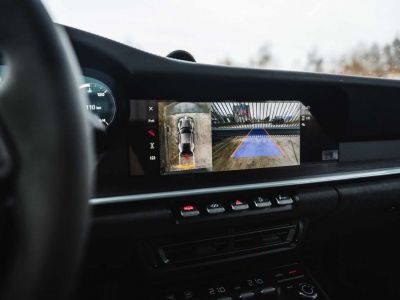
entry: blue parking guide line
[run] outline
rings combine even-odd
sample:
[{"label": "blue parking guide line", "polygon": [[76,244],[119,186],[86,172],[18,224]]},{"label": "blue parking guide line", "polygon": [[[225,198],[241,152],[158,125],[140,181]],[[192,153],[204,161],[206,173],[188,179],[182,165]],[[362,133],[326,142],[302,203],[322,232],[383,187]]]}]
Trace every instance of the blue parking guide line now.
[{"label": "blue parking guide line", "polygon": [[280,156],[282,155],[281,151],[277,145],[273,142],[270,136],[266,130],[260,128],[252,129],[245,139],[240,145],[232,157],[235,158],[255,157],[264,156]]}]

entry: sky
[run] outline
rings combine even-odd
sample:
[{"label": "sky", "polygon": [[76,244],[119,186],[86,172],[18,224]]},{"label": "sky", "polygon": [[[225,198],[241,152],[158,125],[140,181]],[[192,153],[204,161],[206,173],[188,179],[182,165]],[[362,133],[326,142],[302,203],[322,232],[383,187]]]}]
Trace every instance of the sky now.
[{"label": "sky", "polygon": [[367,45],[375,42],[381,44],[391,41],[400,34],[400,0],[218,0],[205,0],[199,1],[187,0],[43,0],[55,22],[67,25],[104,36],[149,52],[164,56],[176,49],[186,50],[193,54],[198,62],[214,64],[229,58],[238,65],[247,66],[251,58],[255,57],[262,46],[269,45],[274,58],[273,67],[280,69],[302,69],[309,52],[316,50],[327,60],[333,60],[363,44]]}]

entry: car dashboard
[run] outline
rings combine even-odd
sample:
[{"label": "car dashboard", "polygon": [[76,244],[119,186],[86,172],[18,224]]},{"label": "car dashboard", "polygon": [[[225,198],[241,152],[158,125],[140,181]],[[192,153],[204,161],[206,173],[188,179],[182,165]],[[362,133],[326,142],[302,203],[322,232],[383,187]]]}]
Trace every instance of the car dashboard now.
[{"label": "car dashboard", "polygon": [[[99,117],[104,124],[105,132],[98,140],[98,178],[101,183],[96,198],[161,191],[171,189],[183,190],[208,186],[213,187],[219,182],[225,186],[229,182],[255,183],[299,179],[313,176],[309,180],[319,182],[329,175],[342,177],[342,173],[354,172],[356,177],[364,177],[369,175],[359,173],[384,169],[391,174],[394,170],[386,170],[398,158],[397,143],[400,132],[396,125],[396,81],[390,80],[276,71],[256,70],[204,65],[155,56],[103,38],[73,29],[68,29],[84,74],[82,88],[88,94],[90,101],[86,108]],[[166,124],[171,122],[162,110],[169,105],[178,107],[184,105],[204,105],[208,119],[197,122],[195,127],[202,128],[206,123],[210,127],[204,139],[196,138],[198,145],[196,167],[175,162],[179,149],[177,124]],[[259,146],[252,147],[251,143],[245,143],[239,147],[235,137],[241,140],[250,132],[248,140],[259,137]],[[287,157],[273,161],[264,161],[260,157],[275,156]],[[120,185],[114,190],[109,180],[118,179]],[[248,158],[247,162],[231,163],[234,159]],[[152,178],[151,187],[142,184]],[[273,142],[269,141],[268,135],[276,136]],[[174,147],[168,144],[168,138],[173,141]],[[185,113],[191,115],[192,106]],[[182,113],[174,116],[185,116],[184,108]],[[166,129],[173,131],[166,136]],[[215,180],[209,180],[211,175]]]},{"label": "car dashboard", "polygon": [[[90,248],[96,266],[105,261],[123,270],[132,278],[138,275],[127,266],[135,252],[135,262],[151,281],[142,283],[156,294],[143,291],[142,299],[247,299],[272,294],[280,299],[318,299],[311,297],[318,290],[320,300],[328,297],[303,263],[304,256],[298,253],[313,241],[326,239],[332,234],[345,234],[373,224],[383,224],[397,220],[400,194],[400,128],[398,124],[398,98],[400,87],[397,81],[334,75],[212,66],[153,55],[101,37],[71,28],[66,28],[82,68],[84,82],[81,87],[89,96],[90,101],[86,108],[100,120],[104,129],[96,136],[97,162],[97,188],[90,202],[93,213],[93,238]],[[234,280],[247,282],[236,290],[229,272],[235,272]],[[266,264],[261,273],[256,267],[260,261]],[[125,285],[124,295],[135,293]],[[103,247],[104,252],[93,255],[94,251]],[[242,266],[252,266],[242,274]],[[204,271],[215,270],[215,277]],[[289,284],[296,289],[294,295]],[[195,284],[200,277],[203,283]]]}]

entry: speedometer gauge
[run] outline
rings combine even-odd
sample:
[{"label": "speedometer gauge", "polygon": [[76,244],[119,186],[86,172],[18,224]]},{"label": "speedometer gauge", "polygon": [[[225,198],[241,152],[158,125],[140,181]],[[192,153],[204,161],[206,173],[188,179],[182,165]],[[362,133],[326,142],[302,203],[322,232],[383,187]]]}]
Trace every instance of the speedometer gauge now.
[{"label": "speedometer gauge", "polygon": [[90,102],[86,105],[86,109],[96,115],[101,121],[105,127],[109,126],[112,122],[115,116],[116,110],[116,106],[114,97],[109,87],[104,83],[100,81],[90,77],[84,76],[85,83],[80,86],[81,89],[84,89],[87,94]]}]

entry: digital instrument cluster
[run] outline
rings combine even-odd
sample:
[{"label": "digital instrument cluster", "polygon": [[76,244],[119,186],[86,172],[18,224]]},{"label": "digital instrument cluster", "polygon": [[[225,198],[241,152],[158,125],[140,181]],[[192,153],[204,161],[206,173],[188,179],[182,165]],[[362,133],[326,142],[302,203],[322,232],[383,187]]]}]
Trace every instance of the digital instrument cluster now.
[{"label": "digital instrument cluster", "polygon": [[[107,127],[112,123],[115,117],[117,108],[115,99],[112,91],[110,87],[105,83],[95,78],[87,76],[83,76],[82,81],[84,82],[80,85],[80,89],[84,90],[88,97],[88,104],[84,107],[89,111],[98,117],[103,125]],[[8,65],[0,65],[0,84],[6,79],[8,71]]]},{"label": "digital instrument cluster", "polygon": [[84,83],[79,87],[84,90],[88,96],[89,103],[86,105],[86,109],[97,116],[105,127],[107,127],[113,122],[116,112],[116,104],[115,99],[111,90],[105,83],[98,80],[92,77],[84,76]]}]

